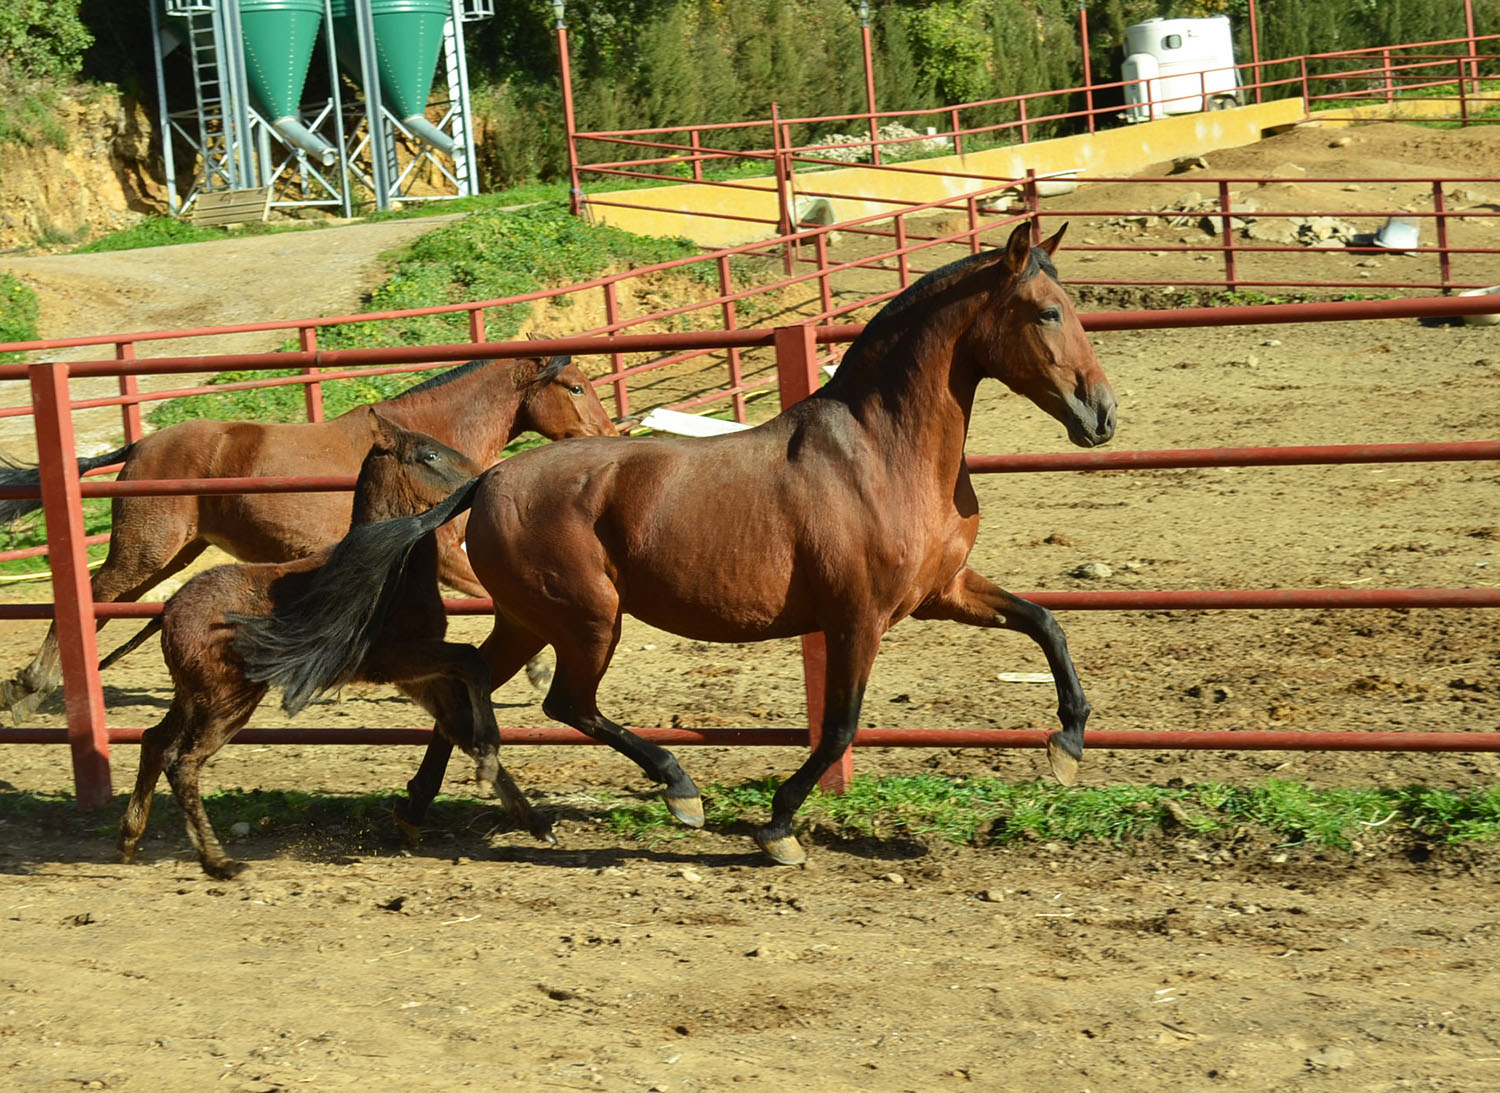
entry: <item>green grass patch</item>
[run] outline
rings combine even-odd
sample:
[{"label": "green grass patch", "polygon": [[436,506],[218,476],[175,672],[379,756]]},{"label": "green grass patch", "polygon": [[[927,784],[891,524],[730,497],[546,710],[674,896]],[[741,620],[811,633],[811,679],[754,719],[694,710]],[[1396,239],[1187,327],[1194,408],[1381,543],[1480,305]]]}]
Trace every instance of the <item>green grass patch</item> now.
[{"label": "green grass patch", "polygon": [[[35,292],[16,277],[6,272],[0,272],[0,343],[38,340],[39,303]],[[18,352],[0,353],[0,362],[10,362],[22,360],[25,355]]]},{"label": "green grass patch", "polygon": [[[614,269],[648,265],[699,253],[689,241],[646,237],[586,222],[569,214],[565,205],[557,202],[516,209],[480,208],[415,240],[397,255],[391,277],[370,295],[364,311],[406,310],[525,294],[551,286],[586,281]],[[188,397],[165,403],[149,417],[159,427],[198,417],[276,421],[306,420],[301,387],[280,387]],[[468,313],[457,312],[325,327],[318,336],[321,349],[340,349],[459,343],[468,340]],[[323,385],[325,412],[332,417],[358,405],[395,396],[429,374],[409,373],[328,382]],[[486,311],[488,336],[498,341],[515,337],[532,311],[529,304],[515,304]],[[226,383],[294,374],[290,370],[224,373],[216,382]],[[712,266],[692,275],[717,284]]]},{"label": "green grass patch", "polygon": [[[903,835],[937,839],[959,845],[1003,845],[1032,842],[1124,844],[1159,837],[1230,835],[1247,828],[1275,844],[1346,850],[1377,838],[1440,844],[1495,841],[1500,832],[1500,787],[1457,792],[1419,787],[1400,789],[1319,789],[1277,780],[1252,787],[1231,787],[1212,783],[1179,788],[1125,785],[1082,788],[925,774],[882,778],[857,778],[845,796],[813,795],[798,816],[803,823],[820,823],[848,837],[888,838]],[[714,785],[705,791],[708,822],[718,828],[765,822],[777,782],[766,780],[731,786]],[[660,802],[601,803],[604,819],[623,836],[647,842],[679,836],[682,832]]]},{"label": "green grass patch", "polygon": [[[1121,847],[1156,839],[1258,836],[1267,845],[1339,851],[1363,847],[1457,846],[1493,842],[1500,836],[1500,786],[1456,791],[1417,786],[1394,789],[1320,789],[1275,779],[1258,785],[1120,786],[1065,788],[1042,782],[1010,783],[996,780],[924,774],[881,778],[857,778],[848,795],[812,794],[798,819],[844,838],[918,838],[974,847],[1020,846],[1048,842]],[[295,791],[226,790],[206,795],[208,813],[222,834],[243,821],[255,832],[295,835],[304,830],[332,828],[384,838],[390,834],[390,808],[397,794],[312,794]],[[658,800],[642,801],[603,793],[588,797],[569,796],[566,811],[604,825],[624,839],[653,845],[689,836]],[[119,793],[107,816],[78,814],[70,793],[0,792],[0,825],[112,832],[127,797]],[[767,819],[777,780],[767,779],[715,786],[705,789],[708,826],[721,831],[758,825]],[[485,832],[506,824],[495,802],[445,795],[436,801],[427,826],[432,830]],[[157,809],[158,823],[175,809]]]}]

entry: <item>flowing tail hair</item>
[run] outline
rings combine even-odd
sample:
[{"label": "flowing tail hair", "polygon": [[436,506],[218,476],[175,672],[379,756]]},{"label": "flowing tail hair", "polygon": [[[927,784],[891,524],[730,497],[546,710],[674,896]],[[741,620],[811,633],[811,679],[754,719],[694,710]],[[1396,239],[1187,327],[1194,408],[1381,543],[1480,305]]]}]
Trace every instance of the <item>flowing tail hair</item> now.
[{"label": "flowing tail hair", "polygon": [[306,591],[296,599],[278,606],[269,616],[228,616],[237,627],[233,645],[243,661],[246,679],[283,689],[283,709],[294,716],[313,700],[353,679],[379,634],[396,596],[409,554],[423,537],[471,506],[481,475],[466,482],[445,500],[424,513],[354,526],[313,574]]},{"label": "flowing tail hair", "polygon": [[103,671],[140,646],[163,627],[163,619],[161,615],[157,615],[149,620],[143,628],[119,647],[102,659],[98,666],[98,671]]},{"label": "flowing tail hair", "polygon": [[[19,487],[40,488],[41,478],[39,468],[33,465],[15,463],[0,458],[0,488]],[[11,523],[22,516],[40,509],[43,502],[38,496],[29,498],[0,499],[0,525]],[[134,443],[102,455],[77,459],[79,473],[83,474],[101,467],[126,460],[134,447]]]}]

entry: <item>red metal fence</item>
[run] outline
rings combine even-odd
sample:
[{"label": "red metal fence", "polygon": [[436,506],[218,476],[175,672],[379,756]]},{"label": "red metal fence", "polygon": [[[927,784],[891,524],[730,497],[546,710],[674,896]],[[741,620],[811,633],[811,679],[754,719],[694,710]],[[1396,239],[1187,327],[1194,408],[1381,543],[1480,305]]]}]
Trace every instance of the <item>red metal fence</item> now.
[{"label": "red metal fence", "polygon": [[[0,729],[0,743],[67,742],[71,745],[79,803],[92,808],[111,799],[109,744],[136,741],[142,729],[108,726],[97,664],[96,619],[150,616],[159,604],[95,605],[89,589],[80,503],[83,497],[125,493],[238,492],[251,488],[248,481],[82,483],[76,470],[68,388],[70,377],[129,376],[138,372],[197,373],[267,365],[313,369],[463,360],[477,353],[495,357],[529,356],[540,352],[593,353],[774,348],[784,403],[813,391],[819,382],[820,348],[852,341],[859,326],[806,326],[764,330],[566,339],[369,350],[0,366],[0,379],[27,378],[32,390],[43,469],[42,495],[51,539],[55,606],[0,605],[0,618],[56,618],[60,633],[68,724],[67,730]],[[1084,453],[971,459],[975,472],[1002,472],[1366,462],[1500,459],[1500,441],[1451,443]],[[1113,610],[1278,607],[1500,607],[1500,588],[1459,589],[1309,589],[1035,593],[1029,597],[1055,610]],[[1091,747],[1119,747],[1500,751],[1500,733],[1096,732],[1087,734]],[[1085,326],[1095,331],[1208,325],[1478,314],[1496,308],[1493,298],[1420,299],[1086,315]],[[1042,743],[1041,731],[864,730],[856,740],[863,745],[1031,747]],[[421,742],[426,730],[277,730],[242,732],[240,742]],[[644,730],[642,735],[668,743],[782,744],[806,742],[803,730]],[[821,634],[804,640],[810,725],[815,734],[821,711]],[[507,742],[583,743],[588,740],[570,729],[505,729]],[[258,482],[253,488],[351,488],[347,479]],[[483,601],[452,601],[454,609],[471,614],[488,609]],[[847,756],[830,785],[846,782],[851,766]]]},{"label": "red metal fence", "polygon": [[[1199,73],[1196,88],[1191,73],[1172,79],[1171,86],[1188,88],[1171,97],[1154,97],[1153,84],[1164,80],[1122,81],[1026,93],[923,110],[877,111],[872,89],[868,111],[842,115],[784,117],[773,102],[771,117],[741,121],[609,130],[577,130],[567,117],[573,196],[582,208],[595,201],[583,191],[584,180],[710,181],[715,174],[732,186],[726,175],[751,164],[782,171],[787,158],[827,165],[848,163],[852,157],[876,166],[919,155],[936,146],[954,154],[1120,125],[1126,89],[1143,86],[1141,103],[1148,115],[1193,112],[1187,104],[1207,101],[1209,84],[1224,68]],[[1500,60],[1500,35],[1466,37],[1247,62],[1236,66],[1240,101],[1301,97],[1309,117],[1335,121],[1364,117],[1358,109],[1419,99],[1445,106],[1437,115],[1463,125],[1500,120],[1500,89],[1494,85]],[[915,136],[880,137],[881,122],[909,122]],[[615,158],[589,158],[612,152]],[[566,38],[560,44],[566,61]]]}]

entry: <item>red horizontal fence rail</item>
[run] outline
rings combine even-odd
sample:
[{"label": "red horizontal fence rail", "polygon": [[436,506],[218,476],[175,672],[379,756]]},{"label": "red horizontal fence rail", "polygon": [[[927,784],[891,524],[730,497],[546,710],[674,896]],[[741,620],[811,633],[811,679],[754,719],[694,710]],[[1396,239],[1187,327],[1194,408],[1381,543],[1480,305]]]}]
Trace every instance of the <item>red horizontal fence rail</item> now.
[{"label": "red horizontal fence rail", "polygon": [[[775,346],[785,402],[807,395],[818,385],[819,347],[849,342],[862,327],[849,325],[556,340],[238,356],[67,362],[55,365],[0,366],[0,379],[24,372],[33,388],[44,471],[41,493],[53,536],[56,604],[0,606],[0,618],[57,618],[63,643],[68,729],[0,729],[0,743],[70,743],[80,806],[93,807],[111,799],[108,745],[138,741],[142,729],[106,726],[93,624],[105,618],[145,618],[159,612],[160,604],[93,604],[82,554],[81,500],[84,496],[352,488],[352,479],[337,476],[295,479],[80,482],[73,459],[67,384],[70,375],[127,376],[139,371],[182,373],[274,364],[301,368],[401,364],[417,355],[428,361],[462,360],[477,351],[489,356]],[[1173,467],[1264,466],[1500,458],[1500,440],[1422,444],[1346,445],[969,457],[975,473],[1066,471],[1103,472]],[[1040,592],[1022,594],[1054,610],[1099,610],[1372,607],[1500,607],[1500,589],[1314,589]],[[1247,731],[1140,732],[1095,730],[1087,735],[1089,746],[1108,748],[1174,748],[1500,751],[1500,733],[1398,733]],[[1500,308],[1500,301],[1475,297],[1367,301],[1084,315],[1086,329],[1100,330],[1479,314]],[[1043,730],[861,730],[858,745],[1036,747],[1044,741]],[[428,730],[249,729],[235,739],[242,743],[424,743]],[[647,738],[673,744],[806,744],[807,730],[773,729],[683,730],[641,730]],[[509,743],[587,743],[590,739],[563,727],[505,729]],[[814,727],[822,701],[820,674],[808,672],[808,704]],[[463,613],[488,612],[486,600],[453,600],[449,607]],[[822,635],[804,641],[805,662],[817,664]],[[835,790],[851,773],[848,760],[835,770]]]}]

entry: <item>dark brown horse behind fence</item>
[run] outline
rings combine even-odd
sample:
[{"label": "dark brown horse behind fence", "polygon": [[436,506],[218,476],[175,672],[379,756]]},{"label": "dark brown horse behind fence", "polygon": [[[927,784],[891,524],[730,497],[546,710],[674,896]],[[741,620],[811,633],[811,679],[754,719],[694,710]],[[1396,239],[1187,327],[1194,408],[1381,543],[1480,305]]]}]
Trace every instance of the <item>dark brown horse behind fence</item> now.
[{"label": "dark brown horse behind fence", "polygon": [[[558,659],[545,713],[631,756],[663,790],[670,811],[690,826],[704,822],[699,791],[671,753],[611,722],[595,700],[627,612],[654,626],[701,641],[740,642],[823,632],[827,639],[826,701],[822,738],[810,757],[774,794],[771,819],[755,836],[776,862],[797,863],[805,856],[793,833],[794,814],[817,781],[853,740],[866,681],[885,630],[906,616],[1017,630],[1039,643],[1056,682],[1062,728],[1047,741],[1052,770],[1065,783],[1075,778],[1089,709],[1058,625],[1048,611],[1002,590],[966,566],[980,516],[964,462],[964,445],[976,386],[986,377],[1000,380],[1062,422],[1075,445],[1104,444],[1115,430],[1116,401],[1050,261],[1063,232],[1034,249],[1023,224],[1001,250],[982,253],[927,275],[882,310],[850,348],[829,384],[756,429],[721,437],[571,440],[520,454],[455,494],[456,507],[471,506],[467,544],[477,576],[495,601],[495,628],[481,648],[494,682],[504,682],[546,644]],[[359,594],[372,603],[400,576],[403,545],[431,531],[433,515],[357,529],[301,600],[241,629],[238,640],[251,678],[282,685],[291,707],[340,680],[370,640],[329,615],[359,574]],[[436,738],[411,784],[410,818],[419,818],[440,786],[449,746]]]},{"label": "dark brown horse behind fence", "polygon": [[[352,502],[345,493],[259,494],[225,496],[117,497],[113,503],[109,554],[90,582],[96,602],[135,601],[149,589],[185,568],[211,544],[248,563],[286,561],[305,556],[333,543],[348,529]],[[617,432],[583,372],[566,357],[472,361],[446,371],[377,406],[392,423],[429,434],[486,467],[498,459],[507,443],[528,429],[549,438],[613,435]],[[364,408],[324,422],[289,424],[196,420],[173,425],[116,451],[78,461],[82,472],[124,461],[120,480],[356,474],[370,446]],[[31,663],[10,681],[0,682],[0,701],[20,720],[30,714],[61,680],[55,625]],[[440,540],[440,578],[468,596],[485,596],[461,548],[462,528],[445,529]],[[0,468],[0,485],[38,485],[36,468]],[[39,508],[37,500],[0,502],[0,522]]]},{"label": "dark brown horse behind fence", "polygon": [[[326,550],[314,556],[286,563],[224,565],[198,575],[175,594],[148,629],[161,629],[163,654],[173,681],[174,699],[163,721],[143,733],[138,779],[121,823],[119,847],[125,860],[132,860],[147,823],[155,786],[164,768],[205,872],[220,879],[237,875],[244,865],[227,857],[205,813],[199,786],[202,765],[246,724],[268,689],[247,680],[232,642],[238,617],[267,614],[302,594],[330,553]],[[437,733],[476,758],[480,786],[497,788],[515,822],[542,838],[550,838],[550,826],[532,810],[497,760],[498,731],[489,697],[489,675],[483,659],[472,646],[443,640],[448,618],[438,590],[438,546],[430,533],[413,544],[402,578],[385,589],[377,606],[381,619],[370,632],[372,641],[346,678],[394,684],[435,718]],[[427,511],[484,468],[428,436],[400,428],[368,408],[345,416],[364,423],[372,445],[362,465],[353,504],[356,525]]]}]

